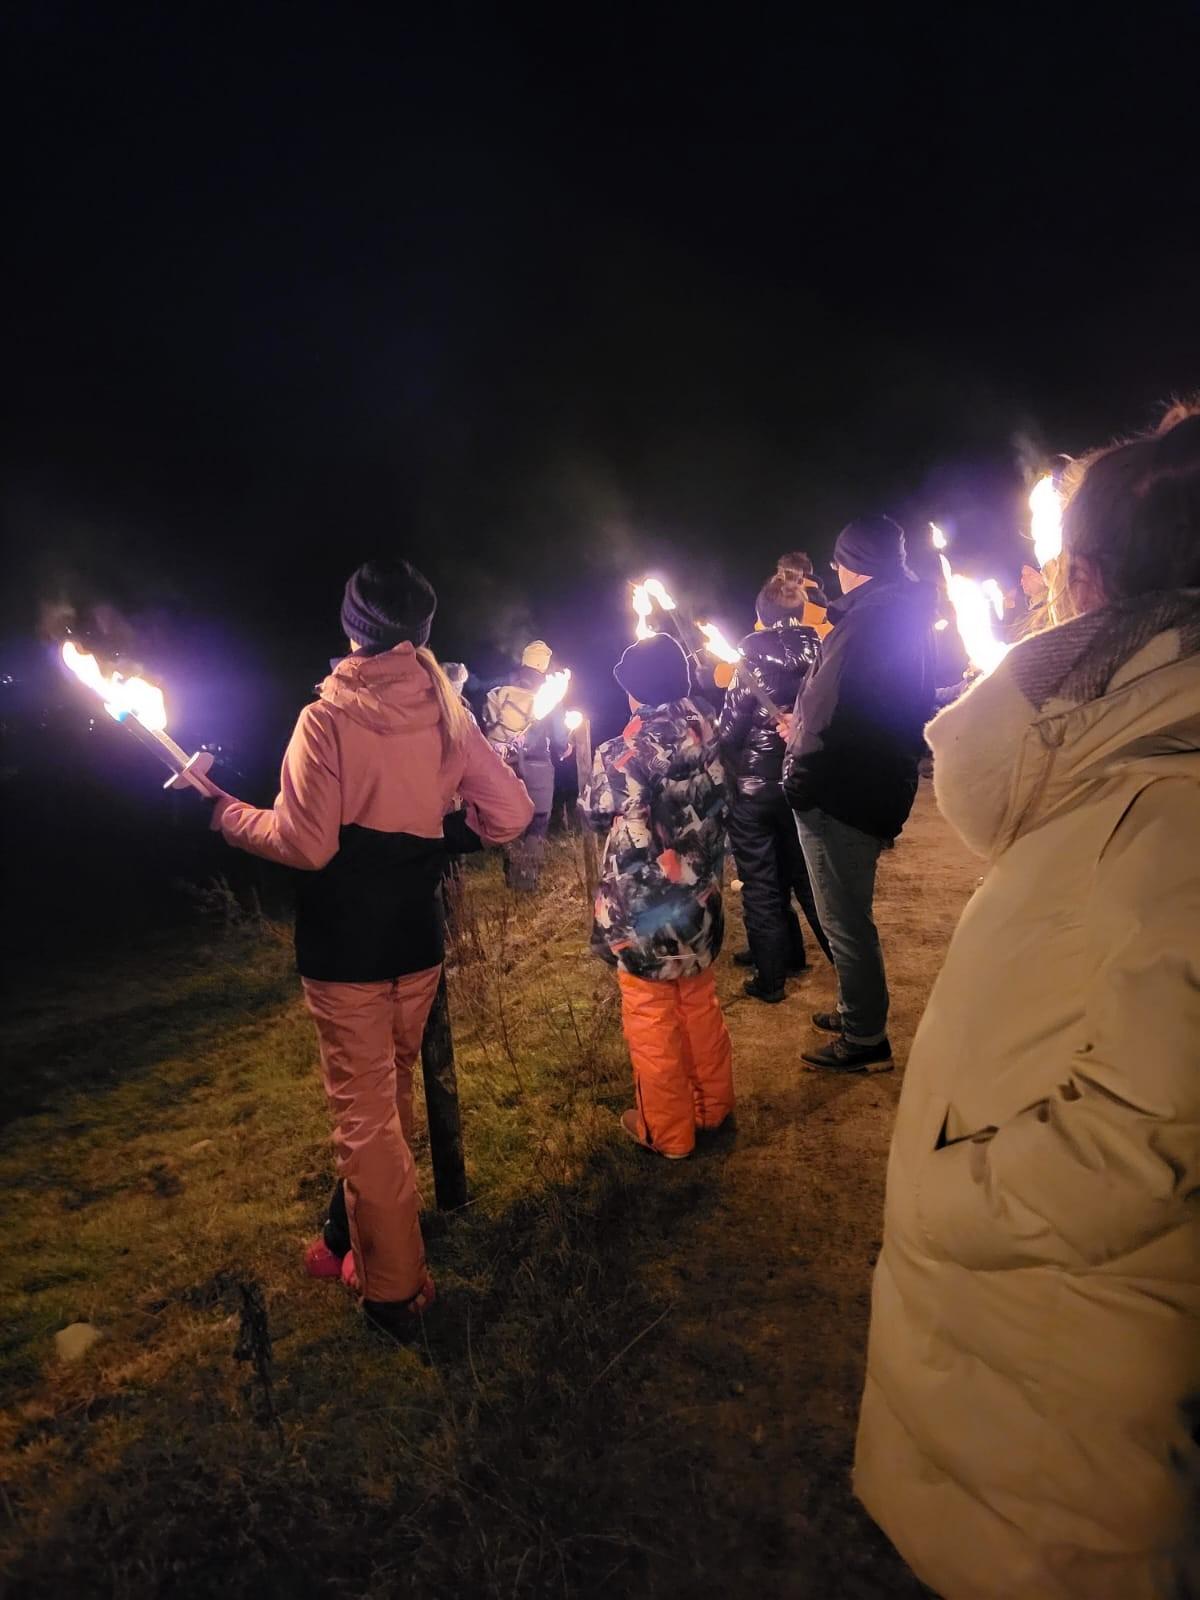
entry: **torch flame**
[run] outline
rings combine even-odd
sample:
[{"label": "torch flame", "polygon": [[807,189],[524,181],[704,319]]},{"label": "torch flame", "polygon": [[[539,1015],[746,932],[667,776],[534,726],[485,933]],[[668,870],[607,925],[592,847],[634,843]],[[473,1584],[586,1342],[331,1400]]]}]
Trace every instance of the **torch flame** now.
[{"label": "torch flame", "polygon": [[165,730],[167,721],[163,691],[138,676],[127,678],[115,671],[107,675],[102,672],[94,655],[81,651],[71,639],[62,645],[62,658],[65,664],[79,680],[101,697],[109,715],[119,721],[132,714],[145,727],[153,731]]},{"label": "torch flame", "polygon": [[653,578],[646,578],[641,586],[646,596],[650,599],[657,602],[662,609],[669,612],[676,609],[676,604],[660,580]]},{"label": "torch flame", "polygon": [[998,581],[992,577],[982,581],[980,587],[981,591],[991,604],[998,620],[1003,620],[1004,608],[1004,596]]},{"label": "torch flame", "polygon": [[1031,531],[1036,562],[1041,569],[1061,554],[1062,544],[1062,504],[1051,474],[1046,474],[1034,485],[1028,500],[1031,516]]},{"label": "torch flame", "polygon": [[736,665],[742,660],[742,652],[730,644],[715,624],[702,622],[697,624],[706,641],[706,648],[715,658],[728,664]]},{"label": "torch flame", "polygon": [[584,719],[583,714],[577,710],[570,710],[565,713],[564,721],[566,729],[570,732],[576,732],[582,724]]},{"label": "torch flame", "polygon": [[652,609],[652,601],[644,582],[633,586],[632,604],[637,620],[635,638],[640,641],[653,636],[654,631],[649,621]]},{"label": "torch flame", "polygon": [[[950,542],[938,525],[930,522],[931,541],[939,556],[940,566],[947,593],[954,610],[957,630],[971,664],[986,675],[993,671],[1007,653],[1009,647],[993,634],[991,613],[1002,620],[1004,608],[1003,593],[996,579],[988,579],[979,584],[953,570],[945,552]],[[933,625],[937,631],[944,631],[948,625],[947,619],[941,618]]]},{"label": "torch flame", "polygon": [[569,685],[571,674],[569,669],[564,668],[549,675],[535,694],[531,714],[531,721],[539,721],[551,713],[562,701]]},{"label": "torch flame", "polygon": [[952,573],[948,581],[949,598],[954,608],[957,628],[970,662],[985,675],[993,672],[1007,654],[1009,646],[993,634],[991,609],[984,587],[961,574]]}]

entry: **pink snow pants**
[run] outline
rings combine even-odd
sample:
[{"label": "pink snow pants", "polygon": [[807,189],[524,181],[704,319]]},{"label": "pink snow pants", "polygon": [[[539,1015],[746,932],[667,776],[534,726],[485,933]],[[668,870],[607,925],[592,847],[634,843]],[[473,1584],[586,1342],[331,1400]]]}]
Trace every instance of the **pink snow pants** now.
[{"label": "pink snow pants", "polygon": [[420,1198],[409,1141],[412,1129],[413,1071],[440,976],[441,966],[389,982],[341,983],[302,979],[306,1002],[318,1031],[324,1086],[334,1123],[333,1137],[338,1175],[343,1179],[352,1245],[362,1298],[375,1302],[406,1301],[418,1292],[425,1278],[425,1257],[419,1221]]}]

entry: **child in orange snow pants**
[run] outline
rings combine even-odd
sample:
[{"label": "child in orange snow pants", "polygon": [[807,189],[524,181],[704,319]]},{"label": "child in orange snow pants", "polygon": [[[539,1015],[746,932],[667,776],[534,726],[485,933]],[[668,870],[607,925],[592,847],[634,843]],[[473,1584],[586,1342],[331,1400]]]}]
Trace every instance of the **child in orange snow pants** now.
[{"label": "child in orange snow pants", "polygon": [[625,1035],[631,1056],[635,1088],[638,1137],[663,1156],[681,1158],[694,1149],[696,1129],[716,1129],[733,1110],[732,1048],[716,992],[712,968],[697,975],[674,980],[645,980],[622,970],[618,972]]},{"label": "child in orange snow pants", "polygon": [[707,707],[692,699],[687,657],[668,635],[656,634],[629,647],[613,672],[628,696],[633,716],[622,735],[597,749],[591,782],[581,802],[592,826],[607,835],[595,910],[592,948],[618,969],[624,1024],[633,1067],[637,1104],[620,1118],[623,1129],[647,1149],[676,1160],[692,1153],[697,1129],[716,1128],[734,1108],[731,1047],[711,973],[724,936],[720,883],[726,832],[726,791],[713,722]]}]

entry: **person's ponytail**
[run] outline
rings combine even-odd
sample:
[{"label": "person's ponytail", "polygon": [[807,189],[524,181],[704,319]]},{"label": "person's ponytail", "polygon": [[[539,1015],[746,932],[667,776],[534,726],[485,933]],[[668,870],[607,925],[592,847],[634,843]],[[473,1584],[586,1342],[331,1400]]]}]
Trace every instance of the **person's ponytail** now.
[{"label": "person's ponytail", "polygon": [[464,749],[471,727],[470,718],[460,696],[449,680],[433,652],[425,645],[415,650],[416,657],[428,674],[437,699],[443,744],[443,760],[448,761]]}]

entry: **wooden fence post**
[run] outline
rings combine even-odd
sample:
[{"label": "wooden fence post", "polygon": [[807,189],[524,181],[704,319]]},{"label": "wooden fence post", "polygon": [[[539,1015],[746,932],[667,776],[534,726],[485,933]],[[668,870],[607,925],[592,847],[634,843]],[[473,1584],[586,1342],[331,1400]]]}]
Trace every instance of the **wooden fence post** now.
[{"label": "wooden fence post", "polygon": [[[591,782],[593,758],[590,719],[584,716],[579,726],[573,733],[576,759],[579,796],[583,797]],[[584,875],[589,907],[593,904],[599,881],[599,865],[596,836],[588,820],[581,815],[580,819],[582,827]]]},{"label": "wooden fence post", "polygon": [[421,1057],[436,1202],[439,1210],[454,1210],[466,1203],[468,1196],[460,1113],[446,975],[443,969],[422,1041]]}]

